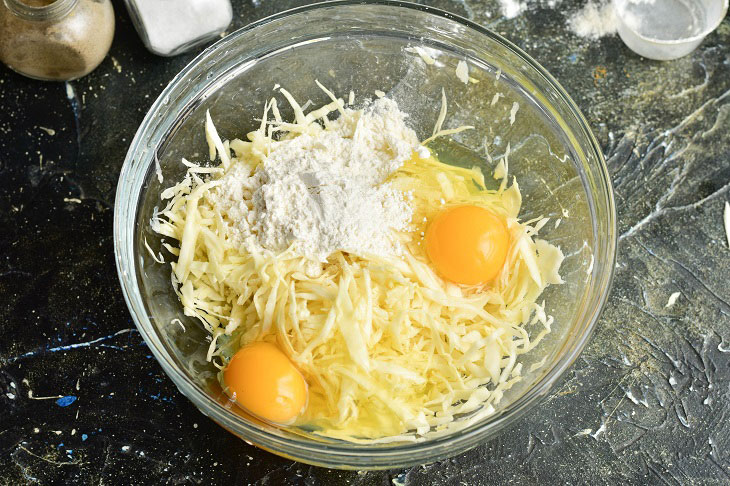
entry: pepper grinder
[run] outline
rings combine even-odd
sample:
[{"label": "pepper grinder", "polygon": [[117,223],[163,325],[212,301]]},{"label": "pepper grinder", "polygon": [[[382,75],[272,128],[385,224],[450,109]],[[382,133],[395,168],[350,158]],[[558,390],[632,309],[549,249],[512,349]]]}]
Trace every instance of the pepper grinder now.
[{"label": "pepper grinder", "polygon": [[18,73],[40,80],[67,81],[86,75],[97,67],[105,57],[111,45],[115,26],[114,13],[110,0],[0,0],[0,61]]}]

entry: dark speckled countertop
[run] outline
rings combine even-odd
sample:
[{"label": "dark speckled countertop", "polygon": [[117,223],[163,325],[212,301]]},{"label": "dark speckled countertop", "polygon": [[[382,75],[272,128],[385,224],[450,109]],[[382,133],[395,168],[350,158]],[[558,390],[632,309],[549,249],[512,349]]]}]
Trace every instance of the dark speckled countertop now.
[{"label": "dark speckled countertop", "polygon": [[[726,20],[691,56],[664,64],[642,59],[627,50],[616,35],[591,42],[569,33],[565,18],[582,6],[582,0],[526,0],[526,10],[510,20],[503,17],[495,0],[441,0],[428,3],[474,20],[506,36],[543,64],[567,89],[580,106],[603,147],[616,190],[620,239],[616,279],[608,305],[589,346],[547,400],[496,438],[463,455],[435,464],[385,472],[342,472],[316,468],[282,459],[245,444],[200,414],[163,373],[133,325],[119,287],[113,257],[112,220],[115,186],[126,150],[147,109],[165,85],[196,53],[165,60],[147,53],[134,32],[122,3],[117,0],[117,33],[109,56],[93,74],[68,84],[29,81],[0,66],[0,436],[0,484],[134,483],[423,485],[528,484],[729,484],[730,476],[730,256],[722,224],[722,207],[730,197],[730,20]],[[263,0],[234,3],[234,28],[302,2]],[[668,298],[678,291],[676,303],[667,307]]]}]

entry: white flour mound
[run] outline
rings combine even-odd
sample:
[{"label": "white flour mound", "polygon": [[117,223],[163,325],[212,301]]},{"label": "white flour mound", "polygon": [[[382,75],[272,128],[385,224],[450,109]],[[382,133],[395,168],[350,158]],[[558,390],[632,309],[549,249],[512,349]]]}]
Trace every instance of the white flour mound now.
[{"label": "white flour mound", "polygon": [[580,37],[587,38],[593,40],[610,35],[615,34],[618,28],[617,21],[612,3],[597,4],[590,0],[582,9],[572,15],[569,19],[568,23],[571,31]]},{"label": "white flour mound", "polygon": [[407,229],[413,211],[406,200],[410,197],[383,181],[408,160],[419,145],[416,133],[405,125],[405,116],[394,101],[382,97],[365,110],[344,109],[344,113],[325,130],[312,134],[305,134],[274,143],[268,157],[252,172],[247,164],[239,163],[231,167],[221,179],[213,194],[216,204],[229,221],[232,241],[252,253],[264,250],[282,251],[291,246],[298,254],[323,263],[332,252],[340,250],[356,254],[397,255],[401,250],[391,231]]},{"label": "white flour mound", "polygon": [[[611,0],[590,0],[579,10],[571,14],[568,19],[568,26],[571,32],[577,36],[591,40],[596,40],[616,33],[618,26],[614,8]],[[549,0],[545,1],[529,0],[498,0],[502,15],[507,19],[512,19],[527,11],[545,7],[554,8],[561,4],[563,0]],[[636,2],[651,2],[655,0],[629,0]]]}]

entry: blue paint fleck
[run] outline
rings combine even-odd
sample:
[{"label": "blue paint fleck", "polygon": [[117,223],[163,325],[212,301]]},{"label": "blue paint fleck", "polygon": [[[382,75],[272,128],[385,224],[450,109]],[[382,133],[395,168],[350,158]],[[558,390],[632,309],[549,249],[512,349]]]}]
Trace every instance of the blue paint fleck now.
[{"label": "blue paint fleck", "polygon": [[78,397],[74,396],[65,396],[56,400],[56,404],[61,407],[65,407],[70,405],[76,401]]},{"label": "blue paint fleck", "polygon": [[101,344],[100,347],[109,348],[124,351],[124,348],[118,346],[103,344]]},{"label": "blue paint fleck", "polygon": [[81,437],[82,441],[86,441],[88,439],[88,435],[86,434],[82,434]]},{"label": "blue paint fleck", "polygon": [[57,446],[57,448],[60,448],[64,446],[64,443],[59,443]]},{"label": "blue paint fleck", "polygon": [[577,54],[573,53],[568,56],[568,61],[569,59],[570,63],[574,64],[577,62],[578,58]]}]

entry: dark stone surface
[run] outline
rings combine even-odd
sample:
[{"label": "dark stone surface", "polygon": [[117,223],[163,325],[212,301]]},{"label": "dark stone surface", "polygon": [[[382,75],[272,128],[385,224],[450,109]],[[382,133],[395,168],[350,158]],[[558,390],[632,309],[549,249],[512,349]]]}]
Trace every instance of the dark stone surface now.
[{"label": "dark stone surface", "polygon": [[[691,56],[664,64],[642,59],[627,50],[616,35],[591,42],[572,35],[565,19],[582,5],[575,0],[528,0],[526,10],[514,19],[503,19],[494,0],[442,0],[430,3],[493,28],[529,52],[561,81],[583,110],[604,149],[615,184],[621,234],[616,280],[610,301],[590,345],[546,401],[498,437],[464,455],[432,465],[388,472],[337,472],[294,463],[248,446],[201,415],[165,376],[132,324],[120,290],[113,259],[112,208],[117,177],[128,145],[152,100],[194,54],[164,60],[147,53],[134,33],[121,2],[116,2],[118,30],[109,56],[93,74],[68,84],[33,82],[0,67],[0,453],[0,484],[83,483],[341,484],[382,485],[538,483],[727,484],[730,479],[730,259],[722,224],[722,206],[730,197],[730,21],[726,21]],[[234,28],[298,2],[234,2]],[[664,307],[673,292],[681,293],[674,306]]]}]

